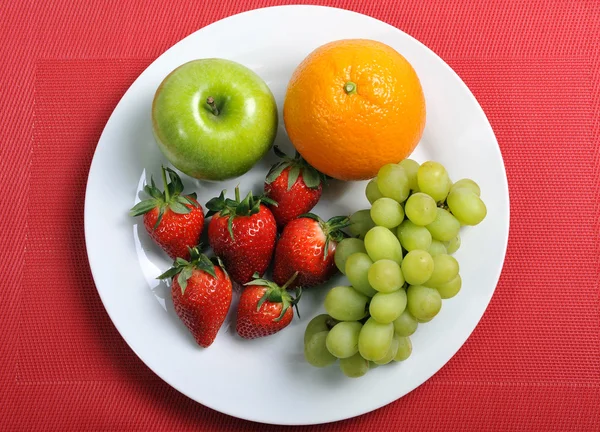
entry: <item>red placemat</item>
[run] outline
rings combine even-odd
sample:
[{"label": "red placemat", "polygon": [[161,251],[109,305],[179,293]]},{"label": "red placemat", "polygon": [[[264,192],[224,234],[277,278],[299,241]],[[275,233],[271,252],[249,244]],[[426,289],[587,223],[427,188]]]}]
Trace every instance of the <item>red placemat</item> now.
[{"label": "red placemat", "polygon": [[[340,0],[321,3],[350,9],[379,18],[413,35],[434,50],[457,71],[481,103],[495,131],[505,159],[511,195],[511,231],[505,267],[495,295],[479,326],[459,353],[428,382],[404,398],[363,417],[319,427],[323,430],[451,430],[600,431],[599,185],[600,139],[600,2],[511,0],[482,2],[464,0],[355,2]],[[99,300],[88,267],[83,238],[83,202],[88,168],[100,133],[121,95],[150,62],[175,42],[204,25],[234,13],[284,2],[249,0],[234,2],[206,1],[57,1],[45,2],[3,2],[0,6],[0,172],[2,188],[0,211],[0,271],[3,277],[0,316],[0,430],[282,430],[227,417],[193,402],[161,381],[133,354],[112,325]]]}]

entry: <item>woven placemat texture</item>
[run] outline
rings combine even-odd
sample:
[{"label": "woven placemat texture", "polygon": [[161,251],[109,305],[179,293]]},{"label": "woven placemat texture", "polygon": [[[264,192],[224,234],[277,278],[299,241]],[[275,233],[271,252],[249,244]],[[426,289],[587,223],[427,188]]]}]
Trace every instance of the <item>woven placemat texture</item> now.
[{"label": "woven placemat texture", "polygon": [[[464,0],[432,0],[365,1],[337,0],[315,3],[350,9],[384,20],[421,40],[450,64],[472,90],[488,116],[500,144],[506,166],[511,196],[511,230],[505,266],[496,293],[479,325],[465,345],[442,370],[417,390],[384,408],[358,418],[304,430],[345,431],[425,430],[436,431],[600,431],[600,242],[600,3],[596,0],[498,0],[483,2]],[[87,262],[83,232],[83,206],[88,169],[102,129],[122,95],[141,72],[168,47],[195,30],[224,17],[250,9],[289,2],[256,0],[226,1],[29,1],[0,4],[0,182],[0,273],[3,280],[0,313],[0,431],[41,430],[126,430],[277,431],[285,429],[247,422],[212,411],[179,394],[150,371],[127,346],[110,321],[96,292]]]}]

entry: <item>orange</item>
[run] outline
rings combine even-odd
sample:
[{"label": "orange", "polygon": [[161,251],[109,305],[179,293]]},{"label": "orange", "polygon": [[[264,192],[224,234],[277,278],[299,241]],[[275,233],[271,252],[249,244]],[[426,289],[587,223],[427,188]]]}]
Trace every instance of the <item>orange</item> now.
[{"label": "orange", "polygon": [[410,63],[394,49],[377,41],[356,39],[335,41],[319,47],[305,58],[292,75],[285,97],[283,113],[286,130],[293,144],[302,156],[318,170],[334,178],[342,180],[357,180],[373,178],[381,167],[388,163],[397,163],[409,156],[420,140],[425,124],[425,101],[419,78]]}]

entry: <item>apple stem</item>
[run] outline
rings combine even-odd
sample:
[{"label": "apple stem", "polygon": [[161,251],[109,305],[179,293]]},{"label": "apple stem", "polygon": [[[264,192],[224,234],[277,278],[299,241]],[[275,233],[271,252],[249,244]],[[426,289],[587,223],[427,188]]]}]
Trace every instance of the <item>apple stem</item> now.
[{"label": "apple stem", "polygon": [[219,111],[215,103],[215,101],[213,97],[208,97],[206,102],[209,106],[213,114],[213,115],[217,116],[219,115]]}]

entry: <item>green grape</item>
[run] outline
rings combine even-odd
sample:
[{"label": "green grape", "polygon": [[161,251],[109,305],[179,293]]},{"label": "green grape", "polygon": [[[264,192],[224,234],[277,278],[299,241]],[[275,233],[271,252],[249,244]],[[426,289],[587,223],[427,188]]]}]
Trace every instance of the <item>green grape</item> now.
[{"label": "green grape", "polygon": [[371,317],[366,322],[361,330],[359,337],[359,350],[360,354],[364,359],[374,361],[380,360],[384,357],[388,350],[392,340],[394,332],[394,327],[392,323],[386,324],[378,323],[375,319]]},{"label": "green grape", "polygon": [[363,376],[368,372],[369,368],[369,361],[365,359],[358,353],[351,357],[342,359],[340,361],[340,367],[343,373],[348,377],[353,378],[357,378]]},{"label": "green grape", "polygon": [[474,181],[470,179],[467,178],[459,180],[451,186],[450,191],[451,192],[456,189],[463,188],[469,189],[473,192],[479,197],[481,193],[479,185]]},{"label": "green grape", "polygon": [[461,243],[461,239],[459,234],[456,234],[458,235],[451,240],[447,242],[444,242],[448,254],[452,254],[456,252],[460,247]]},{"label": "green grape", "polygon": [[326,341],[329,331],[321,331],[323,332],[314,333],[304,345],[304,355],[307,362],[313,366],[318,367],[325,367],[335,362],[338,359],[329,352],[326,346]]},{"label": "green grape", "polygon": [[432,241],[431,233],[424,227],[416,225],[409,220],[404,220],[397,229],[397,236],[402,246],[405,250],[410,251],[417,249],[423,250],[427,250],[430,248]]},{"label": "green grape", "polygon": [[447,250],[444,244],[441,242],[437,240],[432,240],[431,246],[430,246],[428,251],[432,257],[441,254],[447,254]]},{"label": "green grape", "polygon": [[462,281],[461,277],[458,273],[455,278],[444,284],[435,287],[439,293],[442,299],[448,299],[453,297],[461,290]]},{"label": "green grape", "polygon": [[322,314],[313,318],[308,324],[305,331],[304,336],[304,344],[306,344],[312,335],[324,331],[328,331],[339,322],[332,318],[327,314]]},{"label": "green grape", "polygon": [[418,326],[418,323],[414,317],[410,313],[407,307],[398,318],[393,322],[394,328],[396,334],[403,337],[410,336],[415,332]]},{"label": "green grape", "polygon": [[385,227],[391,229],[397,227],[404,220],[404,211],[401,205],[393,199],[389,198],[383,197],[373,203],[370,212],[371,218],[376,225]]},{"label": "green grape", "polygon": [[408,176],[403,168],[397,164],[387,164],[380,168],[376,178],[378,188],[384,197],[387,197],[395,200],[400,203],[404,202],[408,197],[410,192]]},{"label": "green grape", "polygon": [[408,178],[410,190],[415,191],[419,191],[417,179],[417,173],[420,165],[415,161],[411,159],[405,159],[398,164],[403,167],[405,171]]},{"label": "green grape", "polygon": [[387,323],[391,323],[399,317],[406,308],[407,299],[406,292],[402,289],[391,293],[379,293],[375,294],[370,303],[369,310],[371,317],[375,319],[377,322],[385,324]]},{"label": "green grape", "polygon": [[366,253],[366,250],[364,246],[364,242],[362,240],[355,238],[346,238],[337,244],[335,251],[334,258],[335,263],[337,267],[341,273],[345,274],[345,266],[346,262],[350,255],[360,252],[362,253]]},{"label": "green grape", "polygon": [[387,352],[383,358],[374,362],[375,364],[380,365],[384,365],[389,363],[394,360],[397,354],[398,346],[399,342],[398,337],[394,334],[392,338],[392,341],[389,348]]},{"label": "green grape", "polygon": [[362,327],[362,323],[354,321],[355,322],[341,322],[331,329],[327,337],[326,344],[327,348],[331,354],[338,358],[345,358],[350,357],[358,352],[358,340],[360,331]]},{"label": "green grape", "polygon": [[331,289],[327,294],[324,303],[325,310],[332,318],[342,321],[356,321],[362,319],[366,314],[366,306],[369,298],[365,295],[348,286],[338,286]]},{"label": "green grape", "polygon": [[377,179],[375,178],[371,180],[370,180],[367,185],[365,190],[365,194],[368,200],[371,204],[375,202],[377,200],[383,197],[383,193],[382,195],[377,185]]},{"label": "green grape", "polygon": [[388,229],[384,227],[374,227],[367,232],[364,239],[367,252],[370,257],[373,261],[377,261],[381,259],[390,259],[400,264],[402,260],[402,251],[400,243],[397,237]]},{"label": "green grape", "polygon": [[459,234],[460,226],[459,220],[446,210],[441,208],[437,208],[437,215],[434,221],[426,226],[434,239],[442,242],[451,240]]},{"label": "green grape", "polygon": [[436,289],[419,285],[410,285],[407,291],[407,308],[413,317],[420,322],[427,322],[437,315],[441,308],[442,303],[440,294]]},{"label": "green grape", "polygon": [[487,213],[486,207],[482,200],[471,190],[464,188],[459,188],[454,190],[448,195],[447,202],[449,208],[453,215],[464,225],[477,225],[484,219]]},{"label": "green grape", "polygon": [[404,285],[404,279],[400,267],[397,262],[387,259],[382,259],[372,264],[368,272],[368,281],[371,287],[380,292],[385,293],[390,293],[398,290]]},{"label": "green grape", "polygon": [[447,171],[442,165],[436,162],[429,161],[422,164],[418,169],[417,178],[418,184],[420,191],[429,195],[437,202],[441,202],[445,200],[450,188],[451,184]]},{"label": "green grape", "polygon": [[365,210],[360,210],[351,215],[349,219],[349,229],[352,235],[361,238],[359,239],[364,239],[365,235],[371,228],[375,227],[375,223],[373,222],[371,218],[369,209],[363,209]]},{"label": "green grape", "polygon": [[437,206],[435,201],[429,195],[419,192],[411,195],[406,202],[405,209],[407,218],[416,225],[423,226],[431,224],[436,219],[437,213]]},{"label": "green grape", "polygon": [[403,337],[397,336],[398,342],[398,346],[396,354],[394,358],[395,361],[403,361],[409,358],[412,352],[412,345],[411,341],[409,337]]},{"label": "green grape", "polygon": [[446,254],[441,254],[434,257],[433,256],[434,268],[432,275],[425,283],[426,286],[435,287],[446,283],[453,279],[458,275],[459,269],[459,264],[455,258]]},{"label": "green grape", "polygon": [[419,285],[425,282],[430,278],[434,268],[434,260],[428,252],[421,250],[414,250],[409,252],[408,252],[401,264],[402,273],[407,283],[413,285]]},{"label": "green grape", "polygon": [[367,253],[355,253],[348,257],[345,268],[347,277],[350,283],[354,288],[354,289],[371,298],[377,291],[370,285],[368,278],[368,273],[373,262]]}]

